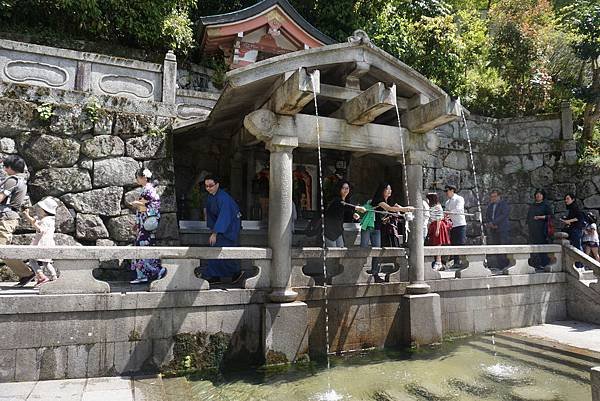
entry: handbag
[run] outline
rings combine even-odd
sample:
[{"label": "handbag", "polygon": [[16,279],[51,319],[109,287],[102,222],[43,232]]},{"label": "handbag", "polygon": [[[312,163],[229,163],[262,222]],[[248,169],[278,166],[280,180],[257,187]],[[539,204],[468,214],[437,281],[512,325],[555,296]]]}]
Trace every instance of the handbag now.
[{"label": "handbag", "polygon": [[158,228],[159,222],[159,221],[158,217],[154,216],[149,216],[144,220],[143,225],[144,230],[149,231],[154,231]]},{"label": "handbag", "polygon": [[548,218],[546,226],[546,230],[547,238],[552,239],[555,232],[554,224],[552,218]]}]

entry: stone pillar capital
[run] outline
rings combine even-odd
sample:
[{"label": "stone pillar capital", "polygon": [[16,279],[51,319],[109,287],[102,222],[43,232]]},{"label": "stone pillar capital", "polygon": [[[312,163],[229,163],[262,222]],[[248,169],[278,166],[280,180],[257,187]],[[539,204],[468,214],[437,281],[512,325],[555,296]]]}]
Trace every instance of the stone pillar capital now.
[{"label": "stone pillar capital", "polygon": [[269,141],[267,141],[265,145],[266,149],[273,153],[278,152],[291,153],[294,149],[298,147],[298,138],[289,136],[273,135]]}]

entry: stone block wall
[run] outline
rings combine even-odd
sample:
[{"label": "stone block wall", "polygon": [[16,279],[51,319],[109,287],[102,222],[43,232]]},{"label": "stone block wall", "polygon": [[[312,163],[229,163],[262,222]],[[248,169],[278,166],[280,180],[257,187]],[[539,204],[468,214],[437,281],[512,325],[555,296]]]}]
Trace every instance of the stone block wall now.
[{"label": "stone block wall", "polygon": [[[560,114],[521,118],[495,119],[471,115],[467,120],[473,153],[473,158],[483,213],[487,205],[489,190],[498,188],[511,205],[512,238],[516,244],[527,243],[527,227],[525,219],[536,188],[544,189],[551,204],[554,208],[558,228],[558,218],[565,212],[564,195],[568,192],[573,192],[585,208],[597,212],[600,208],[600,180],[597,176],[600,171],[597,167],[580,164],[577,159],[576,144],[573,138],[571,110],[565,107]],[[441,140],[441,148],[427,159],[424,175],[424,189],[435,190],[445,199],[441,190],[445,184],[453,184],[457,186],[470,212],[477,212],[477,198],[466,130],[456,122],[437,129]],[[477,222],[471,218],[468,228],[470,243],[480,243],[480,230]]]},{"label": "stone block wall", "polygon": [[[134,215],[129,203],[137,198],[140,190],[135,181],[135,171],[141,167],[148,167],[160,182],[158,189],[162,199],[162,217],[158,234],[163,243],[177,242],[178,234],[171,139],[172,118],[159,107],[146,106],[138,111],[130,100],[105,97],[93,97],[82,92],[67,91],[17,84],[0,84],[0,155],[19,154],[27,163],[29,179],[29,192],[33,204],[45,196],[55,196],[60,205],[57,215],[57,243],[67,245],[83,244],[88,245],[131,244],[134,238]],[[22,219],[12,243],[17,244],[30,244],[34,230]],[[42,104],[51,104],[52,115],[47,121],[42,118],[37,108]]]}]

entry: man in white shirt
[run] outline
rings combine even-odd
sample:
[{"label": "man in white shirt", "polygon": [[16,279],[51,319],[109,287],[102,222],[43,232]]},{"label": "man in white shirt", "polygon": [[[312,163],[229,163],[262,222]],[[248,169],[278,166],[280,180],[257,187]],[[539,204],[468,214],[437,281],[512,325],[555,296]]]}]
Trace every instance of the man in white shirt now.
[{"label": "man in white shirt", "polygon": [[[453,185],[446,185],[444,191],[448,199],[445,204],[445,210],[449,215],[452,222],[452,228],[450,232],[450,237],[451,245],[464,245],[466,241],[466,222],[464,206],[465,206],[464,198],[456,193],[458,189]],[[460,267],[460,257],[456,255],[453,257],[454,261],[454,267]]]}]

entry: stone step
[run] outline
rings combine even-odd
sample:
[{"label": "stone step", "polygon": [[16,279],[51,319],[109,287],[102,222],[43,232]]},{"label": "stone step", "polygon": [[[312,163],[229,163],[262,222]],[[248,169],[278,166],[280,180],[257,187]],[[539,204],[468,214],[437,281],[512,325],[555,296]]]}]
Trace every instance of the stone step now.
[{"label": "stone step", "polygon": [[512,332],[496,333],[495,338],[496,344],[517,348],[539,356],[556,360],[575,367],[580,367],[587,369],[600,364],[600,353],[585,349],[571,346],[539,338],[534,338],[525,336]]},{"label": "stone step", "polygon": [[544,351],[549,355],[553,355],[558,354],[559,357],[568,361],[588,367],[596,366],[600,365],[600,352],[589,350],[591,349],[576,347],[571,345],[563,344],[547,339],[536,337],[529,337],[513,332],[502,332],[495,335],[496,341],[501,343],[504,342],[508,344],[517,345],[523,348],[527,347],[531,351],[540,349]]},{"label": "stone step", "polygon": [[476,341],[469,343],[473,346],[481,350],[486,351],[494,355],[502,356],[534,367],[540,369],[553,372],[576,380],[589,381],[589,368],[587,365],[579,364],[572,366],[568,363],[562,361],[560,354],[551,355],[548,351],[532,350],[525,348],[512,347],[497,341],[495,345],[492,344],[491,339],[487,341]]}]

